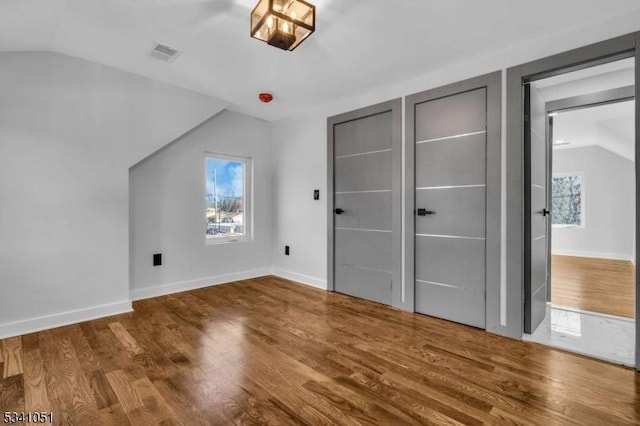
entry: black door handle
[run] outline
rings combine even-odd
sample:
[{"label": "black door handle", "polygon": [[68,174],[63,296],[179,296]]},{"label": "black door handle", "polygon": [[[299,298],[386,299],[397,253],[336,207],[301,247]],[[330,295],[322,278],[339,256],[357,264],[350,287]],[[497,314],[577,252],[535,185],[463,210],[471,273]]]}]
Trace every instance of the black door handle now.
[{"label": "black door handle", "polygon": [[421,208],[420,207],[417,211],[417,215],[420,216],[434,215],[436,211],[432,211]]},{"label": "black door handle", "polygon": [[341,215],[340,214],[344,213],[344,210],[340,208],[336,208],[335,210],[335,214]]},{"label": "black door handle", "polygon": [[548,209],[544,208],[541,212],[543,216],[548,216],[550,215],[550,211]]}]

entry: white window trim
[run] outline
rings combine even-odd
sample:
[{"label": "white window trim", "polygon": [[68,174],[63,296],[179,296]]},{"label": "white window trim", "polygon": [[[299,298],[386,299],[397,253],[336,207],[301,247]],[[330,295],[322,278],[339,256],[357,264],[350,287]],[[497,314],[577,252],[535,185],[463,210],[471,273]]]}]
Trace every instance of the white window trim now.
[{"label": "white window trim", "polygon": [[565,229],[585,229],[586,225],[586,205],[585,201],[586,197],[586,182],[585,177],[583,172],[561,172],[557,173],[552,173],[552,182],[554,177],[580,176],[581,180],[582,187],[581,198],[581,225],[559,224],[552,224],[552,228]]},{"label": "white window trim", "polygon": [[[206,151],[204,154],[204,188],[202,193],[205,195],[203,205],[203,213],[204,223],[202,231],[206,245],[214,245],[236,243],[249,242],[253,241],[253,227],[254,223],[253,216],[253,159],[249,157],[245,157],[223,153]],[[207,187],[207,160],[210,158],[216,158],[244,163],[244,184],[243,205],[244,209],[243,216],[245,235],[241,237],[236,236],[207,238],[207,203],[206,199]]]}]

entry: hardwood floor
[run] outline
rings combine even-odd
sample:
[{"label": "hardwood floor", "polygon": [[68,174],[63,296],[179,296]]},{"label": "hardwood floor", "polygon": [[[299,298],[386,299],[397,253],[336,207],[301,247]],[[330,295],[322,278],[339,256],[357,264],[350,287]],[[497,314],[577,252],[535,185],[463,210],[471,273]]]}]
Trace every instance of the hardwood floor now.
[{"label": "hardwood floor", "polygon": [[553,255],[552,260],[552,277],[551,286],[552,294],[551,299],[553,304],[574,308],[630,318],[635,318],[635,266],[629,261]]},{"label": "hardwood floor", "polygon": [[328,293],[272,277],[267,277],[136,302],[135,312],[1,341],[0,411],[53,411],[56,424],[90,425],[309,424],[417,424],[521,424],[528,425],[567,424],[640,424],[640,376],[628,369],[533,344],[499,337],[476,329],[394,309],[334,293]]}]

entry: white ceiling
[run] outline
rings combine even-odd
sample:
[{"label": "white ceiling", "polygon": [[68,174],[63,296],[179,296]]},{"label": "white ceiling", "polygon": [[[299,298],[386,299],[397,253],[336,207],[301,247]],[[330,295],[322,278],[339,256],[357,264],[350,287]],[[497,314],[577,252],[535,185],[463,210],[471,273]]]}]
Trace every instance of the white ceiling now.
[{"label": "white ceiling", "polygon": [[634,162],[635,144],[635,109],[633,100],[618,103],[558,113],[554,118],[553,131],[553,141],[562,140],[569,142],[569,145],[557,146],[553,149],[568,149],[589,146],[599,146]]},{"label": "white ceiling", "polygon": [[[575,110],[561,111],[554,117],[553,132],[554,141],[562,140],[569,144],[554,146],[554,150],[579,148],[589,146],[598,146],[625,158],[631,161],[635,160],[635,102],[628,101]],[[628,58],[536,81],[531,84],[546,102],[635,85],[635,58]]]},{"label": "white ceiling", "polygon": [[[435,1],[413,0],[317,0],[317,31],[294,52],[281,51],[249,37],[249,13],[257,0],[0,0],[0,51],[51,50],[119,68],[229,101],[233,109],[267,119],[281,118],[314,104],[360,93],[390,82],[428,72],[473,56],[504,48],[514,43],[582,27],[639,10],[639,0],[539,0],[534,3],[518,0],[455,0]],[[168,64],[146,56],[154,42],[165,43],[184,52],[174,63]],[[268,105],[259,104],[256,93],[266,90],[274,92],[275,101]]]}]

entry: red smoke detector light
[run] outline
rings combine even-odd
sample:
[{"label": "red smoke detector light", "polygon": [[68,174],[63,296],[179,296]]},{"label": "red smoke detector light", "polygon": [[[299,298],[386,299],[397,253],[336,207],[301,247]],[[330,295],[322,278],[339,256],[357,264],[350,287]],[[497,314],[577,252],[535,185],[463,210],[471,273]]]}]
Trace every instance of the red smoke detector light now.
[{"label": "red smoke detector light", "polygon": [[260,93],[259,96],[258,95],[260,101],[264,103],[268,103],[272,101],[273,99],[273,95],[269,93]]}]

